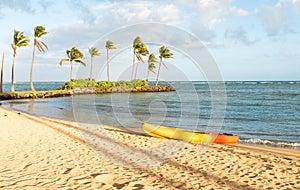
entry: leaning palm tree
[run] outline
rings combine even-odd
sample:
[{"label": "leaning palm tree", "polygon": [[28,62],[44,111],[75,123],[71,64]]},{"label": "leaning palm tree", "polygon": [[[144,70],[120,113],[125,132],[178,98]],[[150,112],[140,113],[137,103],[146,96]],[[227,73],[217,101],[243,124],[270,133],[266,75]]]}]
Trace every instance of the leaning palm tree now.
[{"label": "leaning palm tree", "polygon": [[[140,43],[137,49],[136,56],[138,58],[139,62],[145,63],[144,62],[144,61],[142,57],[142,56],[146,56],[150,53],[149,52],[145,44],[144,43]],[[138,66],[138,61],[136,64],[135,74],[134,78],[135,80],[137,76]]]},{"label": "leaning palm tree", "polygon": [[156,81],[155,85],[157,86],[158,84],[158,80],[160,72],[161,66],[161,65],[165,63],[163,63],[163,58],[167,59],[168,58],[173,58],[173,54],[170,51],[166,46],[161,46],[163,47],[160,47],[159,51],[160,55],[159,57],[160,59],[159,66],[157,74]]},{"label": "leaning palm tree", "polygon": [[157,59],[156,57],[153,53],[149,55],[148,60],[148,66],[146,80],[147,86],[148,84],[148,80],[150,72],[156,73],[154,71],[156,67],[155,64],[156,61],[157,63]]},{"label": "leaning palm tree", "polygon": [[13,50],[12,67],[12,75],[11,88],[11,92],[13,92],[15,91],[14,86],[14,65],[17,49],[17,47],[28,46],[30,41],[30,39],[26,36],[23,35],[23,32],[15,30],[14,29],[13,44],[11,44]]},{"label": "leaning palm tree", "polygon": [[98,49],[94,47],[90,47],[92,48],[88,48],[91,58],[90,74],[90,80],[92,80],[92,76],[93,62],[93,57],[98,56],[100,56],[100,52],[99,49]]},{"label": "leaning palm tree", "polygon": [[1,73],[0,74],[1,78],[0,79],[0,93],[3,93],[3,75],[4,61],[4,53],[3,51],[2,58]]},{"label": "leaning palm tree", "polygon": [[113,42],[109,40],[106,42],[106,46],[105,47],[107,51],[107,63],[106,61],[107,65],[107,73],[108,81],[110,81],[110,77],[109,64],[109,50],[111,50],[116,49],[116,48]]},{"label": "leaning palm tree", "polygon": [[41,53],[45,53],[45,49],[48,50],[48,49],[47,45],[43,42],[38,40],[38,38],[42,37],[44,35],[48,34],[48,33],[45,28],[46,27],[40,26],[36,26],[34,30],[34,44],[32,56],[32,61],[30,71],[30,85],[31,91],[35,91],[35,89],[33,83],[33,74],[32,76],[33,71],[34,61],[36,46]]},{"label": "leaning palm tree", "polygon": [[73,61],[81,64],[84,66],[86,66],[86,65],[81,59],[84,57],[82,52],[79,50],[74,46],[70,49],[72,50],[67,50],[66,53],[68,58],[64,58],[60,60],[60,64],[61,66],[63,62],[68,61],[70,62],[70,67],[71,65],[70,72],[70,80],[72,80],[72,63]]},{"label": "leaning palm tree", "polygon": [[137,50],[142,42],[141,38],[138,36],[134,39],[133,44],[133,62],[132,67],[131,80],[132,80],[134,76],[135,60],[135,59],[137,55]]}]

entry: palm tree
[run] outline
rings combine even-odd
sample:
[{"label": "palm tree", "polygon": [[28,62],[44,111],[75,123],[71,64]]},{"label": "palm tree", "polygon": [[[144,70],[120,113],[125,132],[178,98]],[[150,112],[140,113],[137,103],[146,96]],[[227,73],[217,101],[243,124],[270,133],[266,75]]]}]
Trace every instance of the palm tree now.
[{"label": "palm tree", "polygon": [[3,51],[2,58],[1,73],[0,74],[1,78],[0,79],[0,93],[3,93],[3,75],[4,61],[4,53]]},{"label": "palm tree", "polygon": [[136,52],[138,48],[142,42],[140,37],[138,36],[134,39],[133,44],[133,62],[132,67],[131,80],[132,80],[134,76],[135,60],[137,53],[138,52]]},{"label": "palm tree", "polygon": [[116,49],[116,48],[113,42],[109,40],[106,42],[106,46],[105,47],[107,51],[107,73],[108,81],[110,81],[110,77],[109,64],[109,53],[108,55],[110,49],[111,50]]},{"label": "palm tree", "polygon": [[23,35],[23,32],[15,30],[14,29],[13,44],[11,44],[13,50],[12,67],[12,75],[11,88],[11,92],[13,92],[15,91],[14,86],[14,64],[16,55],[17,47],[28,46],[30,41],[30,39],[26,36]]},{"label": "palm tree", "polygon": [[98,49],[94,47],[90,47],[92,48],[88,48],[91,58],[90,74],[90,80],[92,80],[92,76],[93,62],[93,57],[96,56],[100,56],[100,52],[99,49]]},{"label": "palm tree", "polygon": [[[143,58],[142,60],[142,56],[146,56],[150,53],[149,52],[145,44],[144,43],[140,43],[139,45],[138,43],[137,49],[136,56],[140,62],[144,63]],[[136,63],[136,66],[134,79],[136,79],[137,75],[138,67],[138,63]]]},{"label": "palm tree", "polygon": [[41,53],[45,53],[45,49],[49,50],[48,49],[47,45],[43,42],[38,40],[38,38],[42,37],[44,35],[48,34],[48,33],[45,28],[46,27],[40,26],[36,26],[34,30],[34,44],[32,56],[32,61],[30,71],[30,85],[31,91],[35,91],[35,89],[33,85],[33,74],[32,76],[33,70],[34,61],[36,46],[38,49]]},{"label": "palm tree", "polygon": [[157,59],[156,57],[153,53],[149,55],[148,60],[148,69],[147,71],[146,82],[148,86],[148,80],[150,72],[156,73],[154,71],[156,67],[155,64],[156,61],[157,63]]},{"label": "palm tree", "polygon": [[160,72],[161,66],[163,64],[164,64],[162,60],[163,60],[163,58],[167,59],[168,58],[173,58],[173,54],[170,51],[166,46],[162,46],[162,48],[161,46],[159,50],[160,56],[159,55],[160,60],[159,67],[156,79],[156,81],[155,85],[157,86],[158,84],[158,80]]},{"label": "palm tree", "polygon": [[61,59],[59,64],[62,65],[63,62],[68,61],[70,62],[70,67],[71,65],[70,72],[70,80],[72,80],[72,63],[73,61],[81,64],[84,66],[86,66],[86,65],[81,59],[84,57],[82,52],[79,50],[74,46],[70,49],[72,50],[67,50],[66,53],[68,58],[65,58]]}]

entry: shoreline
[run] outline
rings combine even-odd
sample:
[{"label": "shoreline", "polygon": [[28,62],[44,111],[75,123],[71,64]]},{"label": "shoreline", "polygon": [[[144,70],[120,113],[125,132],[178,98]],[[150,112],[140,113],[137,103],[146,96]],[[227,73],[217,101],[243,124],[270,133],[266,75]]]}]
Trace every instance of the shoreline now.
[{"label": "shoreline", "polygon": [[[185,143],[183,147],[166,160],[157,160],[159,152],[148,152],[152,147],[165,142],[170,142],[178,145],[179,141],[168,141],[126,131],[110,126],[103,126],[104,130],[97,133],[93,129],[96,125],[86,124],[82,125],[72,122],[33,116],[25,113],[0,107],[0,119],[1,123],[0,132],[1,147],[0,172],[0,188],[26,189],[41,188],[56,189],[60,188],[93,189],[207,189],[215,188],[220,189],[296,189],[300,187],[299,169],[300,165],[300,151],[293,150],[265,148],[240,144],[234,145],[222,145],[212,144],[202,154],[203,146],[198,144]],[[139,160],[144,161],[148,159],[155,159],[158,163],[143,168],[126,166],[127,162],[121,162],[128,157],[128,153],[138,155]],[[93,147],[92,143],[104,143]],[[115,146],[106,146],[113,141]],[[87,133],[88,132],[95,132],[95,134]],[[104,131],[108,136],[103,135]]]},{"label": "shoreline", "polygon": [[[297,147],[300,145],[298,145],[299,143],[297,142],[280,141],[266,140],[261,140],[264,141],[272,142],[275,144],[273,145],[257,143],[246,142],[242,142],[240,141],[250,140],[252,139],[239,139],[239,141],[234,145],[241,145],[258,147],[258,148],[277,149],[287,150],[298,151],[300,152],[300,148],[295,148],[292,144],[297,144]],[[57,118],[49,116],[43,116],[36,114],[30,113],[23,110],[19,110],[14,108],[10,108],[1,106],[1,101],[0,104],[0,108],[2,108],[13,111],[22,112],[29,115],[36,117],[42,118],[50,121],[54,121],[62,122],[60,121],[68,122],[72,122],[74,123],[76,121],[61,119],[63,118]],[[101,124],[103,126],[107,126],[105,127],[112,128],[122,130],[123,130],[122,127],[116,126],[105,125]],[[276,145],[276,142],[284,143],[286,145]],[[85,123],[88,124],[96,124],[94,123]],[[82,94],[77,94],[80,95]],[[84,94],[87,95],[89,94]]]},{"label": "shoreline", "polygon": [[[291,148],[271,146],[264,145],[251,143],[245,144],[247,143],[241,143],[237,142],[236,144],[228,144],[228,146],[235,146],[240,147],[251,150],[256,150],[256,149],[260,150],[267,151],[275,153],[290,154],[296,154],[299,158],[300,156],[300,150]],[[105,129],[112,130],[114,130],[124,132],[125,132],[149,137],[151,137],[143,132],[137,132],[125,129],[120,127],[108,125],[102,125]],[[37,117],[53,122],[68,126],[67,122],[68,123],[76,123],[75,121],[71,121],[58,119],[54,118],[39,116],[35,116],[33,117]],[[84,125],[85,124],[90,125],[89,123],[80,123]],[[31,115],[30,113],[26,113],[26,114]]]},{"label": "shoreline", "polygon": [[52,90],[36,91],[24,91],[8,92],[0,93],[0,101],[2,100],[6,100],[27,99],[47,98],[66,97],[64,96],[80,95],[97,94],[118,93],[133,93],[154,92],[166,92],[175,91],[174,87],[168,86],[141,86],[143,87],[125,88],[119,88],[113,87],[109,88],[105,88],[87,87],[83,88],[65,89]]}]

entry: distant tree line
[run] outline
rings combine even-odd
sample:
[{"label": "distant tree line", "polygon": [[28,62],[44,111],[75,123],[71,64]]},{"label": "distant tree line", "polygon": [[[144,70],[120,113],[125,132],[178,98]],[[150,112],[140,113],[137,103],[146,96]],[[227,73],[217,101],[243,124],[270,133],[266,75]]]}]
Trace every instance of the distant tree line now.
[{"label": "distant tree line", "polygon": [[[148,57],[147,63],[148,63],[146,79],[145,80],[147,84],[151,72],[156,74],[156,80],[155,85],[157,86],[161,68],[162,65],[166,66],[162,60],[174,57],[170,50],[165,46],[161,46],[159,49],[159,62],[154,53],[149,54],[146,44],[142,42],[141,37],[137,36],[133,41],[133,58],[131,76],[131,80],[136,80],[137,75],[138,71],[138,67],[139,63],[145,63],[143,57]],[[44,53],[48,50],[48,46],[43,42],[39,39],[44,35],[49,34],[44,26],[36,26],[34,29],[34,43],[32,55],[32,60],[30,70],[30,87],[31,91],[35,91],[33,83],[33,71],[36,48],[39,52]],[[14,29],[13,42],[11,45],[13,50],[12,64],[11,85],[11,92],[15,92],[14,83],[15,75],[14,70],[15,60],[17,53],[17,48],[22,47],[29,46],[30,39],[26,36],[20,31]],[[59,63],[61,66],[63,62],[69,62],[70,66],[70,82],[73,78],[72,74],[73,68],[73,62],[78,63],[87,66],[83,61],[84,56],[82,52],[74,45],[70,50],[66,50],[67,57],[61,59]],[[109,51],[116,49],[115,45],[113,41],[107,40],[105,46],[106,51],[106,55],[107,81],[110,82],[110,72],[109,55]],[[94,80],[92,79],[93,73],[93,57],[101,55],[100,51],[95,47],[89,47],[88,51],[90,55],[90,65],[89,80]],[[0,84],[0,93],[2,93],[3,80],[4,52],[2,58]],[[157,74],[155,71],[156,67],[155,63],[159,63]]]}]

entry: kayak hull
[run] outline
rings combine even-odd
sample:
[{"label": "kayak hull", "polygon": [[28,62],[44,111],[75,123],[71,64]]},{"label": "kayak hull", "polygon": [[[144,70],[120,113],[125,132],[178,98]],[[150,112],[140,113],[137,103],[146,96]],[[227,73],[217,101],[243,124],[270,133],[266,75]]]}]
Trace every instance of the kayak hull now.
[{"label": "kayak hull", "polygon": [[142,126],[144,132],[150,136],[161,138],[169,138],[182,140],[190,142],[205,142],[209,143],[211,142],[219,144],[235,144],[239,139],[237,135],[229,134],[213,133],[209,133],[198,131],[188,130],[170,127],[164,126],[155,125],[146,123],[143,123]]}]

